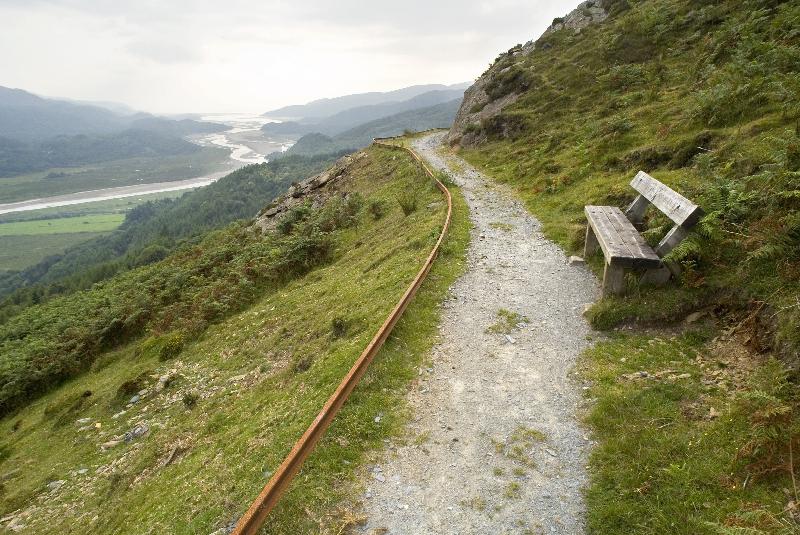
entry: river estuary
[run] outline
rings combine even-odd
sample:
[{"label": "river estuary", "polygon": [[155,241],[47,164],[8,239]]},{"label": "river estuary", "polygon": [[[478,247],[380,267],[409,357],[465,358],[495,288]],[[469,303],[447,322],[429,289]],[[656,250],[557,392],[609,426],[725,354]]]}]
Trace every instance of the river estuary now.
[{"label": "river estuary", "polygon": [[223,176],[244,165],[266,162],[269,154],[286,151],[296,139],[289,137],[278,138],[264,135],[260,128],[271,119],[255,114],[215,114],[203,116],[201,120],[229,125],[230,129],[224,132],[192,137],[191,141],[202,146],[217,146],[230,150],[229,161],[230,169],[207,175],[183,180],[156,182],[111,188],[99,189],[9,203],[0,204],[0,214],[33,210],[145,195],[164,192],[187,190],[209,185]]}]

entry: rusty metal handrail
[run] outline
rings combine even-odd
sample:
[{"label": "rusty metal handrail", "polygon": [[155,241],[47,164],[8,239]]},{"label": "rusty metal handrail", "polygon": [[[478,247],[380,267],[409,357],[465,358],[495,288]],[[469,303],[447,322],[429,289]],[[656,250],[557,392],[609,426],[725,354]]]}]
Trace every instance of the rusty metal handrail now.
[{"label": "rusty metal handrail", "polygon": [[447,199],[447,214],[440,236],[421,269],[378,331],[309,427],[297,442],[261,492],[237,523],[232,535],[255,535],[263,525],[269,513],[273,509],[287,489],[293,479],[359,381],[421,285],[431,268],[450,225],[452,210],[452,198],[448,189],[433,173],[420,156],[410,148],[384,143],[383,138],[374,140],[375,144],[407,151],[424,169]]}]

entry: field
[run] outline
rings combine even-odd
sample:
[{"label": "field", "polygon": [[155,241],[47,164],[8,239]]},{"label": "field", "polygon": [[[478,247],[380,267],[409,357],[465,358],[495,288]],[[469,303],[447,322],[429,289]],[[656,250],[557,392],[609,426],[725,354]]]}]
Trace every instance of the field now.
[{"label": "field", "polygon": [[0,271],[21,270],[31,266],[50,256],[58,254],[72,246],[113,231],[123,222],[126,211],[141,203],[157,199],[178,197],[186,192],[168,192],[61,207],[12,213],[0,215]]},{"label": "field", "polygon": [[89,190],[192,178],[228,169],[228,150],[214,147],[204,147],[195,154],[155,158],[135,158],[108,162],[80,167],[51,169],[44,171],[0,179],[0,204]]},{"label": "field", "polygon": [[52,219],[21,221],[0,224],[0,237],[15,236],[37,236],[55,234],[67,234],[87,232],[97,233],[110,232],[120,225],[124,219],[124,213],[99,214]]},{"label": "field", "polygon": [[24,269],[35,264],[49,256],[58,254],[70,247],[102,235],[103,233],[82,232],[78,233],[69,233],[29,236],[31,235],[0,236],[0,271],[15,271]]}]

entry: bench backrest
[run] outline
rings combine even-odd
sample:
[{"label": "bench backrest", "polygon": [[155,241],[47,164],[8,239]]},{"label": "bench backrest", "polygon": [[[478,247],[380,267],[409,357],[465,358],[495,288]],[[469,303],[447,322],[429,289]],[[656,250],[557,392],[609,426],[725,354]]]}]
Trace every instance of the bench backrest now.
[{"label": "bench backrest", "polygon": [[675,225],[662,240],[655,250],[658,255],[662,257],[666,255],[688,235],[688,231],[697,223],[704,214],[703,210],[683,196],[644,172],[640,170],[630,184],[639,194],[625,213],[634,224],[641,223],[649,204],[653,205],[673,221]]}]

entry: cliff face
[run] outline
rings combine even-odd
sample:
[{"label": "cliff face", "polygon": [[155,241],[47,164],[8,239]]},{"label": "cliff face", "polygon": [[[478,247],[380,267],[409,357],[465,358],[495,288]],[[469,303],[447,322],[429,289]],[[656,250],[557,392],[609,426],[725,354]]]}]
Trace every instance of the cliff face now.
[{"label": "cliff face", "polygon": [[470,146],[481,143],[483,136],[475,126],[496,116],[506,107],[515,102],[522,93],[535,87],[536,80],[521,68],[524,58],[539,47],[548,47],[547,39],[554,33],[563,30],[579,33],[589,25],[602,22],[609,16],[605,2],[600,0],[586,0],[564,18],[557,18],[538,40],[519,45],[500,55],[491,66],[465,93],[463,101],[448,135],[448,142],[452,145]]}]

